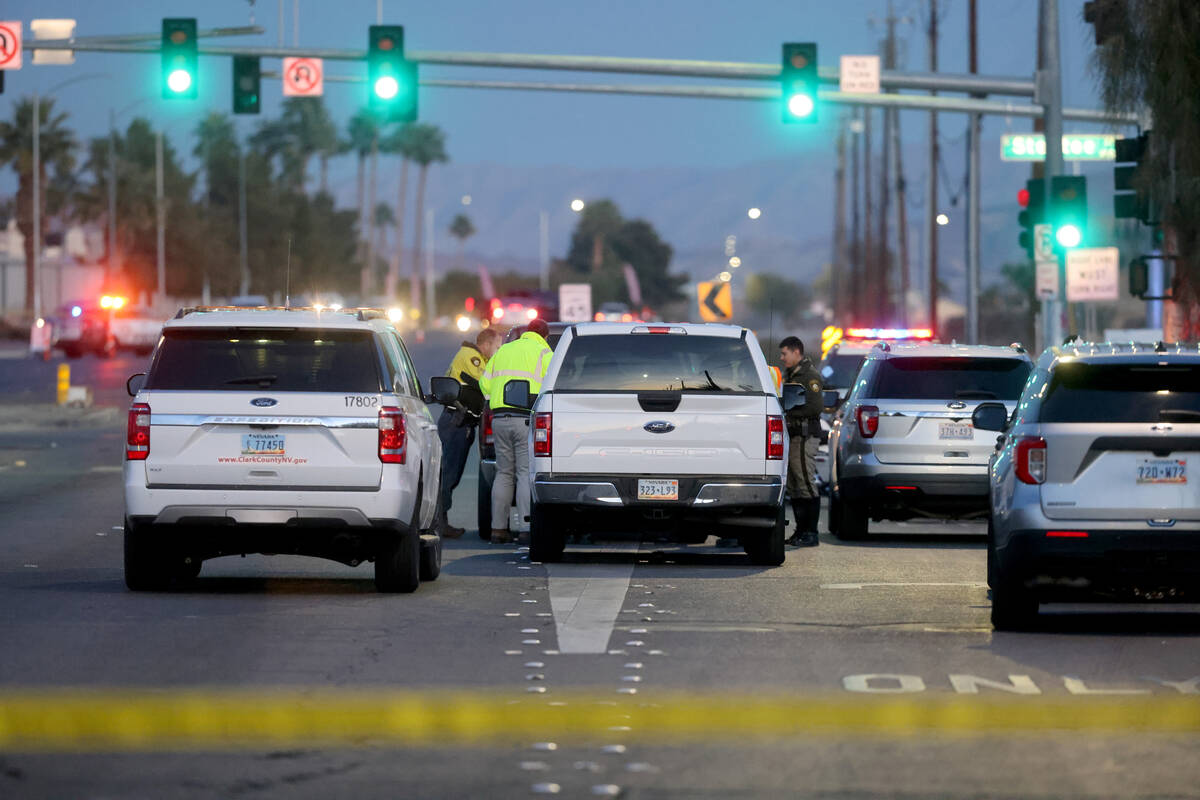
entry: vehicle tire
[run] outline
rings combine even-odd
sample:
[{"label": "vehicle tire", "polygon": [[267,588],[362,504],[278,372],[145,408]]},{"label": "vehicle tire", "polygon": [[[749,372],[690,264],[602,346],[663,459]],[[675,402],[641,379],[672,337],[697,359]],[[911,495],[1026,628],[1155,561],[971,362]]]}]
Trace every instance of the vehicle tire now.
[{"label": "vehicle tire", "polygon": [[133,591],[158,591],[168,587],[171,579],[170,566],[163,548],[157,543],[149,530],[133,528],[127,523],[124,530],[124,575],[127,588]]},{"label": "vehicle tire", "polygon": [[786,517],[785,507],[781,505],[778,512],[776,523],[772,528],[752,537],[747,537],[747,543],[743,546],[752,564],[763,566],[778,566],[783,564],[785,560],[785,539]]},{"label": "vehicle tire", "polygon": [[533,503],[531,507],[530,520],[530,543],[529,558],[531,562],[554,563],[561,561],[565,548],[566,536],[556,516],[545,508],[543,504]]},{"label": "vehicle tire", "polygon": [[863,540],[869,533],[869,517],[868,510],[861,506],[849,504],[839,499],[838,505],[839,513],[835,535],[840,539],[846,541]]},{"label": "vehicle tire", "polygon": [[440,574],[442,555],[442,537],[435,535],[425,534],[420,537],[420,550],[419,581],[424,582],[436,580]]},{"label": "vehicle tire", "polygon": [[478,472],[477,491],[477,514],[478,536],[485,541],[490,541],[492,525],[491,502],[491,484],[486,481],[481,467]]},{"label": "vehicle tire", "polygon": [[410,593],[416,590],[420,584],[421,558],[421,539],[419,533],[414,529],[395,532],[381,543],[375,562],[375,582],[377,591],[387,593]]},{"label": "vehicle tire", "polygon": [[1023,631],[1033,628],[1037,619],[1039,606],[1036,596],[1026,588],[1011,580],[1005,580],[1001,575],[996,575],[996,583],[992,590],[992,601],[991,620],[994,629],[998,631]]}]

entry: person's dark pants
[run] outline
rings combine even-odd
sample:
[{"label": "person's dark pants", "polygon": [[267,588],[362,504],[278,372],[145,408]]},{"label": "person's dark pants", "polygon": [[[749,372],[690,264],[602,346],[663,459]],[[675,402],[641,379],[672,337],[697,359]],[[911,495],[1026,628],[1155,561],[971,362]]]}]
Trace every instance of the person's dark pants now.
[{"label": "person's dark pants", "polygon": [[441,508],[444,516],[451,508],[453,492],[460,482],[470,451],[475,439],[475,426],[459,426],[454,423],[455,412],[444,408],[438,420],[438,431],[442,447],[441,482]]}]

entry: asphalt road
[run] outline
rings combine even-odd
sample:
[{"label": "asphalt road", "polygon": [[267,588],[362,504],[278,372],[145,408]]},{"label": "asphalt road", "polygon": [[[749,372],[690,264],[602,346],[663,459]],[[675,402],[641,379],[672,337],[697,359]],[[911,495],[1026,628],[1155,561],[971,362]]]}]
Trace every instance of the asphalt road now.
[{"label": "asphalt road", "polygon": [[[366,733],[332,743],[265,736],[233,746],[176,746],[157,740],[117,748],[109,739],[65,753],[0,747],[0,798],[263,798],[664,797],[1193,797],[1200,794],[1196,699],[1200,686],[1200,610],[1193,606],[1051,607],[1036,633],[994,634],[989,627],[981,526],[937,523],[892,525],[866,543],[843,544],[827,536],[816,550],[790,550],[784,567],[753,568],[740,551],[649,542],[571,548],[563,565],[530,564],[520,548],[485,544],[475,534],[474,462],[458,491],[450,520],[469,529],[464,539],[446,543],[442,577],[409,596],[380,596],[373,591],[371,569],[290,557],[227,558],[208,562],[195,584],[176,592],[133,594],[122,585],[120,468],[125,378],[139,363],[123,358],[73,361],[75,382],[90,381],[102,408],[65,414],[38,405],[52,399],[54,366],[0,357],[0,703],[46,690],[59,710],[68,692],[112,717],[133,692],[150,704],[240,690],[252,708],[345,690],[361,700],[413,691],[438,703],[439,689],[469,693],[451,702],[461,726],[401,745]],[[1182,732],[1111,729],[1096,703],[1184,703]],[[424,379],[441,371],[457,341],[443,334],[410,347]],[[789,710],[792,731],[775,718],[738,712],[765,703]],[[918,712],[952,703],[957,724],[929,723]],[[726,729],[706,723],[701,710],[732,702]],[[511,717],[467,718],[489,701],[511,709]],[[684,708],[672,732],[655,727],[654,713]],[[890,703],[905,704],[887,721],[871,716]],[[1015,730],[997,723],[997,710],[1016,714]],[[458,734],[474,725],[484,739],[469,743]],[[587,723],[573,731],[553,714]],[[862,730],[853,721],[864,713],[874,721]],[[535,711],[532,727],[518,716]]]}]

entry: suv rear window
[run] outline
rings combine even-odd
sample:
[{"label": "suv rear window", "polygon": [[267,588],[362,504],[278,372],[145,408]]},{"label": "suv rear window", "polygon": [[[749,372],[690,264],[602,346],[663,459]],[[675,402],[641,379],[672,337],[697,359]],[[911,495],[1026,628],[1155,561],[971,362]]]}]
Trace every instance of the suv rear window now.
[{"label": "suv rear window", "polygon": [[1012,358],[983,358],[956,356],[952,357],[928,357],[892,358],[881,361],[874,377],[874,387],[867,396],[892,399],[1015,400],[1019,398],[1031,368],[1030,362]]},{"label": "suv rear window", "polygon": [[582,336],[572,339],[566,352],[554,387],[555,391],[651,391],[746,392],[763,393],[762,385],[747,344],[743,339],[697,335],[661,334],[617,334]]},{"label": "suv rear window", "polygon": [[380,391],[379,363],[372,333],[368,331],[303,329],[227,329],[206,328],[202,329],[167,329],[145,387],[152,390],[239,391],[266,389],[276,391],[373,393]]},{"label": "suv rear window", "polygon": [[851,386],[865,358],[865,354],[832,354],[826,358],[822,365],[822,369],[827,366],[833,370],[833,374],[824,380],[826,388],[845,388]]},{"label": "suv rear window", "polygon": [[1039,417],[1041,422],[1154,423],[1162,421],[1200,423],[1200,370],[1190,365],[1173,364],[1159,365],[1149,364],[1129,365],[1070,363],[1059,365],[1055,370],[1043,401]]}]

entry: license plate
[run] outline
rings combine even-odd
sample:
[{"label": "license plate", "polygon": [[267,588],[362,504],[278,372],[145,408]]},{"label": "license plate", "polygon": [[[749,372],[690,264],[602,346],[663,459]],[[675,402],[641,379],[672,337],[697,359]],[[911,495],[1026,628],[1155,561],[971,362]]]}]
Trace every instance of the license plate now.
[{"label": "license plate", "polygon": [[656,479],[638,479],[638,500],[678,500],[678,480]]},{"label": "license plate", "polygon": [[973,440],[973,426],[968,423],[941,423],[939,427],[939,438],[945,440]]},{"label": "license plate", "polygon": [[253,433],[242,435],[242,455],[285,455],[285,436],[281,434],[262,434]]},{"label": "license plate", "polygon": [[1187,463],[1186,459],[1142,459],[1136,468],[1136,484],[1187,484],[1187,479],[1186,471]]}]

